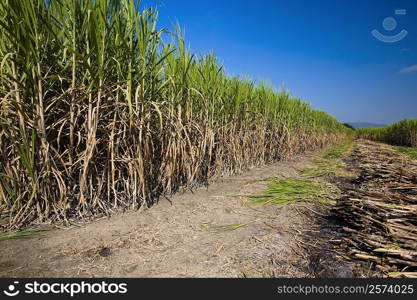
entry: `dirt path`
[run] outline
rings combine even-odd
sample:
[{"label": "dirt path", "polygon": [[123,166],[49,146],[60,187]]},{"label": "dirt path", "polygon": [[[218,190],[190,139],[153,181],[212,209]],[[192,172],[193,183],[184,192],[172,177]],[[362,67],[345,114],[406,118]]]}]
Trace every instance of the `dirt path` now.
[{"label": "dirt path", "polygon": [[[71,277],[205,277],[278,276],[301,277],[312,276],[309,270],[307,255],[294,239],[311,222],[306,214],[302,212],[306,204],[293,203],[263,207],[251,207],[245,204],[248,200],[247,196],[261,192],[266,188],[266,182],[260,180],[268,177],[287,178],[297,178],[300,169],[311,167],[314,154],[310,153],[287,161],[264,167],[253,169],[241,175],[221,179],[207,188],[172,196],[172,204],[165,199],[150,209],[122,214],[88,223],[79,227],[47,231],[44,236],[31,238],[0,241],[0,276]],[[231,226],[222,228],[217,226],[232,225],[242,226],[234,230]]]},{"label": "dirt path", "polygon": [[[248,206],[248,196],[261,193],[267,188],[268,181],[262,179],[273,177],[297,179],[307,170],[306,174],[320,174],[319,178],[308,179],[321,182],[332,182],[339,186],[345,175],[337,174],[355,167],[355,162],[347,159],[348,165],[340,165],[341,160],[323,161],[319,153],[311,153],[269,166],[253,169],[241,175],[220,179],[206,188],[172,196],[171,202],[162,199],[160,203],[149,209],[121,214],[69,228],[46,231],[44,236],[21,239],[0,241],[0,277],[20,276],[35,277],[266,277],[353,277],[353,268],[333,254],[329,241],[337,239],[340,227],[332,218],[329,207],[317,202],[291,201],[284,204],[265,206]],[[359,147],[366,147],[363,141]],[[338,153],[330,152],[330,157]],[[333,176],[322,176],[327,173]]]}]

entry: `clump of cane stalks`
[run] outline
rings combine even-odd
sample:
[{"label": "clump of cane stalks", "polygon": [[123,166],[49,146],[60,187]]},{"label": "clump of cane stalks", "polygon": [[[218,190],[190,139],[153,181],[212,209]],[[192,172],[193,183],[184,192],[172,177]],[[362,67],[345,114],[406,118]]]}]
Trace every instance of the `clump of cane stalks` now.
[{"label": "clump of cane stalks", "polygon": [[264,84],[255,84],[249,80],[227,76],[212,54],[199,57],[189,52],[179,31],[170,32],[157,28],[157,11],[150,9],[141,11],[137,0],[1,0],[0,8],[0,216],[8,219],[5,227],[10,228],[22,226],[36,220],[58,220],[67,221],[71,218],[107,214],[119,209],[133,209],[154,203],[160,195],[175,192],[181,187],[206,183],[210,177],[237,172],[252,166],[276,161],[296,153],[334,143],[346,137],[351,131],[324,112],[315,110],[305,103],[283,91],[279,92]]}]

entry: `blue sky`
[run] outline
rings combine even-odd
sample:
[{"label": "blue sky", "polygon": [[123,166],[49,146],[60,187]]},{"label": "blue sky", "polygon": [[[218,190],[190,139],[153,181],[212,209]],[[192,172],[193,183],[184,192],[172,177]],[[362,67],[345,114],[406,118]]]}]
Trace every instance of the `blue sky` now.
[{"label": "blue sky", "polygon": [[[313,107],[327,111],[341,121],[383,123],[388,124],[402,119],[417,118],[417,0],[292,0],[288,1],[280,0],[220,0],[202,1],[180,0],[143,0],[142,7],[157,6],[159,11],[159,26],[171,29],[178,22],[185,31],[185,39],[194,53],[203,54],[213,51],[230,75],[248,76],[255,80],[266,80],[278,89],[283,86],[295,96],[311,103]],[[408,31],[404,39],[394,43],[385,43],[376,39],[370,32],[375,29],[386,36],[393,36],[404,30]],[[406,14],[395,14],[395,9],[406,9]],[[390,17],[386,22],[384,27],[383,20]],[[397,23],[394,29],[393,18]]]}]

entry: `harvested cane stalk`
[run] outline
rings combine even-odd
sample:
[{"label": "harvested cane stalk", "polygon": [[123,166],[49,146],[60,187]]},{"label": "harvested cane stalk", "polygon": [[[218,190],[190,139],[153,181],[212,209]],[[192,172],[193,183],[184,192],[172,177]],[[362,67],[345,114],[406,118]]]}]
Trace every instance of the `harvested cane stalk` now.
[{"label": "harvested cane stalk", "polygon": [[345,195],[338,200],[335,210],[346,224],[343,228],[345,234],[341,244],[351,257],[373,262],[377,270],[384,270],[387,276],[394,277],[412,277],[416,275],[417,261],[417,163],[403,156],[396,153],[390,148],[368,142],[359,143],[351,157],[358,163],[357,167],[358,177],[350,187],[344,187]]}]

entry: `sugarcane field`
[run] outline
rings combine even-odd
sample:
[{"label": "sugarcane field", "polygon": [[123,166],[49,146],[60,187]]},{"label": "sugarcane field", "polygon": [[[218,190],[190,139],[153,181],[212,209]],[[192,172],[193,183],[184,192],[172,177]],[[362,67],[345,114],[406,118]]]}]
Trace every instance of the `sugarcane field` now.
[{"label": "sugarcane field", "polygon": [[[217,278],[300,278],[317,279],[354,278],[403,280],[417,277],[417,68],[415,27],[416,1],[354,1],[355,5],[346,1],[230,1],[44,0],[1,0],[0,9],[0,275],[4,280],[6,296],[48,293],[22,287],[28,279]],[[132,293],[132,282],[123,290],[120,284],[114,293]],[[410,284],[407,294],[415,292]]]}]

